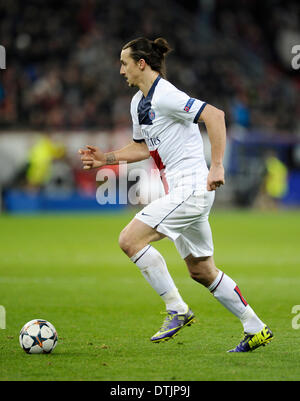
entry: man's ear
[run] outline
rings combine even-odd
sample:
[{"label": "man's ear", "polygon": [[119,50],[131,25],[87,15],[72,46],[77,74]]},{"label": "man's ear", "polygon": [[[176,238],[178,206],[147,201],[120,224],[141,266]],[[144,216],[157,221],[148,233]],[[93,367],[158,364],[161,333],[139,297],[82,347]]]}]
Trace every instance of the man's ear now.
[{"label": "man's ear", "polygon": [[141,70],[145,70],[144,69],[146,65],[146,63],[144,59],[140,59],[138,62],[139,67]]}]

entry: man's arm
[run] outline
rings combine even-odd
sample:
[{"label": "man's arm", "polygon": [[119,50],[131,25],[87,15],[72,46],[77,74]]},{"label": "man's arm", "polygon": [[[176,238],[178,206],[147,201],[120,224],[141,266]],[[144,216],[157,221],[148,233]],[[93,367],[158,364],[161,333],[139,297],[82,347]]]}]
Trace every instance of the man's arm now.
[{"label": "man's arm", "polygon": [[122,149],[111,152],[105,153],[101,151],[98,147],[87,145],[85,149],[79,149],[79,154],[82,154],[81,158],[83,165],[83,169],[88,170],[95,168],[101,167],[107,165],[114,165],[118,164],[123,161],[130,163],[137,162],[149,158],[150,154],[147,146],[145,142],[135,142],[133,141]]},{"label": "man's arm", "polygon": [[204,122],[206,127],[211,146],[211,164],[210,169],[207,180],[207,190],[210,191],[214,190],[225,183],[223,160],[225,150],[226,142],[226,135],[225,116],[224,112],[211,105],[207,104],[201,114],[199,118],[199,122],[202,121]]}]

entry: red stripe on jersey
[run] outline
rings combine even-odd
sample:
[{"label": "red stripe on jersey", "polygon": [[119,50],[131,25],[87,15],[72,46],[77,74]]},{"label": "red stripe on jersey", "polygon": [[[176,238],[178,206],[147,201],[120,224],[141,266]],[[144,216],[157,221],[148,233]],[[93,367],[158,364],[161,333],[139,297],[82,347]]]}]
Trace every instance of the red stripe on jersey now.
[{"label": "red stripe on jersey", "polygon": [[154,151],[150,151],[150,154],[154,161],[157,167],[160,171],[164,169],[165,169],[165,167],[162,161],[157,149]]},{"label": "red stripe on jersey", "polygon": [[240,299],[242,303],[246,306],[248,305],[248,304],[244,298],[243,297],[241,293],[239,288],[238,287],[237,285],[234,289],[235,293],[236,292]]},{"label": "red stripe on jersey", "polygon": [[161,178],[162,182],[165,192],[165,194],[168,194],[169,192],[169,188],[167,180],[165,174],[164,170],[162,170],[161,174]]},{"label": "red stripe on jersey", "polygon": [[160,172],[161,179],[164,187],[165,192],[167,195],[169,191],[169,187],[165,176],[165,171],[164,173],[165,166],[162,161],[157,149],[153,151],[150,151],[150,154],[154,161],[156,165]]}]

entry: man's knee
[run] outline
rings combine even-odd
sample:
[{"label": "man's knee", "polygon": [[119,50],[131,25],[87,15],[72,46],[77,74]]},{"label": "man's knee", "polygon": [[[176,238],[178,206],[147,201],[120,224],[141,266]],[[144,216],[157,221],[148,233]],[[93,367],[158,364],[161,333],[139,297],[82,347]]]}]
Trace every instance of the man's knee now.
[{"label": "man's knee", "polygon": [[120,247],[123,251],[125,253],[128,255],[131,253],[132,243],[131,239],[130,241],[130,237],[128,234],[128,229],[127,231],[125,227],[121,232],[119,236],[119,245]]},{"label": "man's knee", "polygon": [[127,256],[131,258],[133,256],[147,245],[149,243],[148,239],[141,236],[137,238],[137,237],[133,232],[131,228],[125,227],[121,232],[119,236],[119,245],[120,247]]},{"label": "man's knee", "polygon": [[189,270],[190,277],[197,282],[205,286],[209,285],[208,280],[209,282],[206,272],[199,270]]},{"label": "man's knee", "polygon": [[130,257],[134,256],[138,252],[151,242],[158,241],[166,236],[162,234],[153,229],[142,222],[134,219],[121,231],[119,238],[119,245],[124,252]]},{"label": "man's knee", "polygon": [[213,282],[218,273],[218,270],[215,265],[212,257],[204,257],[198,258],[190,256],[185,260],[188,267],[191,278],[197,282],[207,287]]}]

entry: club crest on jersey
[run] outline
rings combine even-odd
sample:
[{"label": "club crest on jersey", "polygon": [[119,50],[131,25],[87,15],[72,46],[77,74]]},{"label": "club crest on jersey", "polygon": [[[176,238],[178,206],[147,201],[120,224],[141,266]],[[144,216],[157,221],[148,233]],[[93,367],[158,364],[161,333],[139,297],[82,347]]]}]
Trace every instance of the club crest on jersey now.
[{"label": "club crest on jersey", "polygon": [[194,98],[190,98],[186,104],[184,108],[184,111],[189,112],[189,111],[193,104],[195,100]]},{"label": "club crest on jersey", "polygon": [[155,119],[155,114],[154,110],[150,109],[148,113],[149,118],[151,121]]}]

